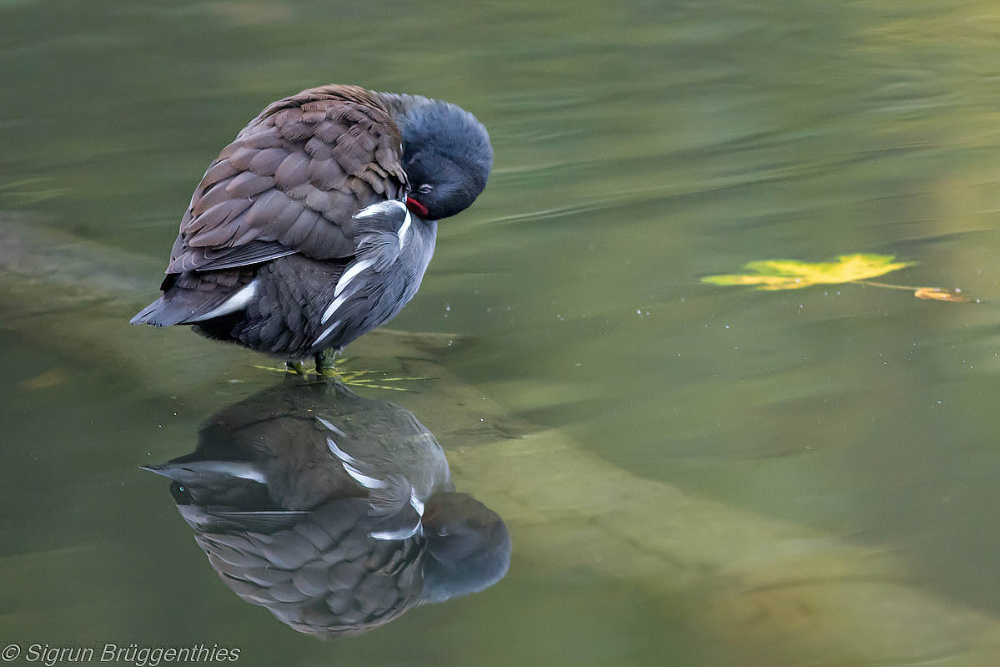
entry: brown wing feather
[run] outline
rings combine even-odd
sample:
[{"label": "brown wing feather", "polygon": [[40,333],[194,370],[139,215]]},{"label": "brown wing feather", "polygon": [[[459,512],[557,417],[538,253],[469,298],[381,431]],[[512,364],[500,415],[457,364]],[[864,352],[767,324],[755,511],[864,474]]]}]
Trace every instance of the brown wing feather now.
[{"label": "brown wing feather", "polygon": [[401,198],[409,185],[401,165],[401,140],[398,128],[382,104],[367,90],[349,86],[329,86],[308,90],[270,105],[225,148],[205,173],[183,218],[167,272],[201,271],[251,264],[298,252],[316,260],[351,256],[357,251],[350,222],[356,211],[378,201]]}]

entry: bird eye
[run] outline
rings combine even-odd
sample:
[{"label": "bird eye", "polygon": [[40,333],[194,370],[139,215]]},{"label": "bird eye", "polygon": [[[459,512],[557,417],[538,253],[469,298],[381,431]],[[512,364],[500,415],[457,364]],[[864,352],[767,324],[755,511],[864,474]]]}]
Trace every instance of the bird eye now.
[{"label": "bird eye", "polygon": [[429,184],[423,184],[418,187],[418,192],[422,194],[428,194],[433,191],[433,186]]}]

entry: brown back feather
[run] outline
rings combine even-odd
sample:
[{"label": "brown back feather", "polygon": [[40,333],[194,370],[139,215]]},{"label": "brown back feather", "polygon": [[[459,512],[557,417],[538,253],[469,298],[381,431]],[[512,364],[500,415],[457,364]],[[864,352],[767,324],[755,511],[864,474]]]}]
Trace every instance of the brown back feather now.
[{"label": "brown back feather", "polygon": [[235,141],[225,148],[205,173],[181,222],[180,229],[166,273],[215,269],[252,264],[295,253],[316,259],[331,259],[352,256],[356,251],[352,217],[358,210],[376,202],[404,197],[409,184],[400,162],[402,145],[399,129],[380,100],[362,87],[333,85],[307,90],[269,105],[239,133]]}]

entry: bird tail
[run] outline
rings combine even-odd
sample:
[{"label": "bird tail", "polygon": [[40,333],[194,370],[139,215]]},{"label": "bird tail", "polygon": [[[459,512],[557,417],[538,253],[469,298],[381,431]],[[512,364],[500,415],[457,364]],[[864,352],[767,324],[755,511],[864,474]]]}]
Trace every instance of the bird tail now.
[{"label": "bird tail", "polygon": [[256,286],[252,281],[254,274],[248,271],[218,271],[216,272],[177,274],[169,275],[161,288],[165,291],[162,296],[135,315],[129,322],[134,325],[147,324],[158,327],[196,323],[243,309],[256,293]]},{"label": "bird tail", "polygon": [[180,323],[188,313],[187,309],[170,308],[170,304],[165,301],[164,297],[161,297],[147,306],[138,313],[130,320],[130,324],[136,325],[147,324],[158,327],[162,327],[169,326]]}]

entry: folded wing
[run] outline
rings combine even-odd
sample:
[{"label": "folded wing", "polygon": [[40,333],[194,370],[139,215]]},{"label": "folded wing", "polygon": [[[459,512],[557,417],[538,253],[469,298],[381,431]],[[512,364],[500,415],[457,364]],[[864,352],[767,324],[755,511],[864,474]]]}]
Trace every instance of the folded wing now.
[{"label": "folded wing", "polygon": [[166,273],[220,270],[259,263],[294,253],[323,260],[352,256],[357,250],[353,217],[361,209],[381,201],[404,198],[408,183],[400,162],[402,147],[399,129],[379,102],[363,89],[346,86],[329,86],[310,90],[272,104],[250,123],[210,166],[195,191],[181,224]]}]

